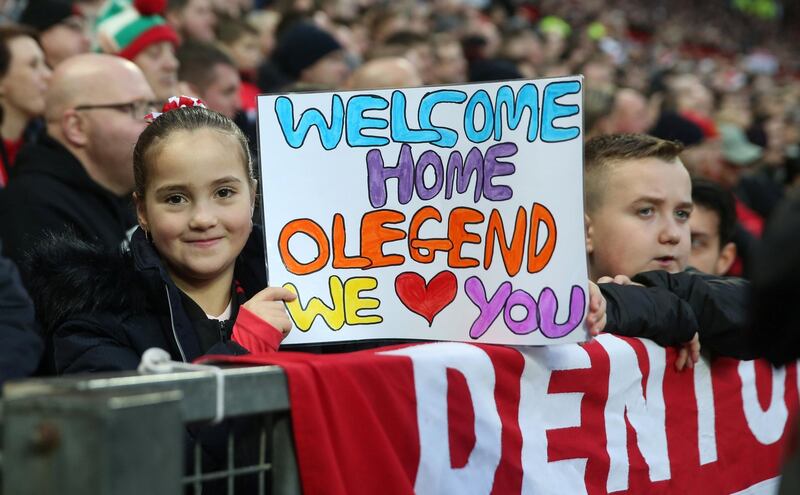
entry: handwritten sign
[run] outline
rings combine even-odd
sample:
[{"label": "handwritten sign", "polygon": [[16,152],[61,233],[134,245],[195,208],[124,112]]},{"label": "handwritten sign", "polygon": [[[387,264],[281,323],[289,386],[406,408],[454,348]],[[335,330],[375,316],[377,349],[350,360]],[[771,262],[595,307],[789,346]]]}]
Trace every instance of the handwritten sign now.
[{"label": "handwritten sign", "polygon": [[583,320],[588,301],[583,225],[581,77],[411,89],[259,96],[258,103],[262,185],[270,285],[287,287],[299,296],[287,306],[295,326],[285,344],[381,339],[422,339],[528,345],[586,341]]}]

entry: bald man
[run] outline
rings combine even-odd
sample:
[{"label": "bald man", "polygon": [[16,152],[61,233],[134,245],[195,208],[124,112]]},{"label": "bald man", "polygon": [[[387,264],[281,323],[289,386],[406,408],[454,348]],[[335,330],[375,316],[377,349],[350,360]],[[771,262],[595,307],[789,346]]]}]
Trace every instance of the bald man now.
[{"label": "bald man", "polygon": [[382,57],[368,61],[354,71],[347,84],[347,88],[351,90],[413,87],[422,85],[422,79],[413,64],[407,59],[400,57]]},{"label": "bald man", "polygon": [[132,152],[139,135],[145,126],[144,115],[154,109],[154,94],[141,71],[135,64],[120,57],[96,54],[86,54],[69,58],[55,69],[46,98],[46,133],[38,142],[23,149],[18,156],[18,171],[0,197],[0,235],[6,255],[19,263],[26,252],[48,232],[71,230],[81,239],[97,243],[109,249],[118,249],[126,238],[126,232],[136,224],[129,196],[133,188]]}]

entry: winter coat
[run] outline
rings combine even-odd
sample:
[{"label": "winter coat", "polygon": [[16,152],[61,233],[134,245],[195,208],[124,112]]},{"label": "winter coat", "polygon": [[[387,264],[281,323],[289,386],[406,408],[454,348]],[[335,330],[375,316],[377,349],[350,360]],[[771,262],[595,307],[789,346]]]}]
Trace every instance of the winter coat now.
[{"label": "winter coat", "polygon": [[622,286],[614,284],[599,284],[600,288],[607,301],[607,314],[608,320],[606,330],[610,333],[649,338],[662,345],[676,345],[688,341],[695,332],[699,333],[701,347],[713,355],[744,359],[752,359],[759,356],[747,336],[751,292],[749,282],[743,279],[710,275],[693,270],[671,274],[664,271],[651,271],[638,274],[631,280],[645,286]]},{"label": "winter coat", "polygon": [[767,227],[756,257],[753,276],[754,296],[751,336],[754,346],[759,349],[760,353],[775,364],[784,364],[800,358],[800,317],[796,306],[800,300],[800,198],[799,194],[787,199],[777,207]]},{"label": "winter coat", "polygon": [[[236,262],[234,275],[237,282],[233,299],[231,319],[225,324],[208,318],[194,302],[179,290],[169,276],[158,254],[138,228],[132,237],[130,252],[109,251],[71,236],[53,236],[34,251],[29,263],[31,276],[30,291],[37,308],[37,315],[52,343],[54,369],[59,374],[82,372],[128,370],[137,369],[142,354],[149,348],[156,347],[167,350],[173,360],[190,362],[205,354],[239,355],[247,353],[247,349],[230,338],[236,324],[255,316],[238,306],[266,286],[266,275],[260,231],[255,230]],[[266,322],[256,322],[271,328]]]},{"label": "winter coat", "polygon": [[30,376],[37,368],[43,351],[43,343],[35,328],[34,308],[31,300],[23,287],[15,265],[9,260],[0,256],[0,386],[7,379]]},{"label": "winter coat", "polygon": [[45,134],[37,143],[26,146],[19,153],[12,178],[7,187],[0,190],[0,236],[4,243],[4,253],[22,267],[25,253],[35,247],[46,231],[55,232],[73,231],[79,239],[98,243],[108,250],[115,249],[127,238],[126,232],[136,225],[134,210],[130,197],[120,197],[96,183],[89,176],[81,163],[64,146]]}]

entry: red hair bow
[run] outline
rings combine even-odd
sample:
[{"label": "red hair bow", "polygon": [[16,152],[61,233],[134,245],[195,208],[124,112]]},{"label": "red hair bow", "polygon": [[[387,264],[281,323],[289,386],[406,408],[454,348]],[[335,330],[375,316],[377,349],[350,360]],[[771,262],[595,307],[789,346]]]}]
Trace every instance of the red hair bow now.
[{"label": "red hair bow", "polygon": [[167,102],[163,106],[161,112],[153,112],[146,115],[145,120],[151,122],[164,113],[183,107],[196,107],[207,108],[203,101],[198,98],[180,95],[182,96],[174,96],[169,98]]}]

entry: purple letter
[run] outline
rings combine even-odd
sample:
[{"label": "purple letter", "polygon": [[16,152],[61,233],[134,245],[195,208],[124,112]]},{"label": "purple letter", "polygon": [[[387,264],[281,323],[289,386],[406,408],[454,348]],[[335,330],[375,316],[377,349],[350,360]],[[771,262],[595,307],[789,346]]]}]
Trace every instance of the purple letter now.
[{"label": "purple letter", "polygon": [[543,289],[540,294],[538,303],[539,307],[541,320],[540,321],[542,334],[549,338],[559,338],[568,334],[578,326],[583,318],[585,306],[585,296],[583,290],[578,285],[572,287],[570,298],[570,310],[568,320],[562,324],[557,324],[555,320],[558,307],[558,301],[553,290],[547,287]]},{"label": "purple letter", "polygon": [[375,208],[383,207],[387,200],[386,179],[393,178],[398,178],[398,199],[401,204],[406,204],[411,200],[413,185],[413,159],[410,146],[403,143],[396,167],[385,167],[380,150],[372,149],[367,154],[368,184],[370,203]]},{"label": "purple letter", "polygon": [[[536,302],[531,295],[523,290],[515,290],[508,298],[505,307],[504,318],[506,326],[514,333],[520,335],[526,335],[536,330],[539,327],[537,306]],[[526,308],[527,313],[524,319],[517,321],[512,318],[511,311],[514,306],[522,306]]]},{"label": "purple letter", "polygon": [[516,144],[510,142],[497,144],[492,146],[487,150],[485,158],[485,170],[483,186],[483,193],[486,198],[492,201],[501,201],[509,199],[513,196],[513,191],[509,186],[503,185],[494,185],[491,180],[495,177],[511,175],[515,172],[515,168],[514,163],[498,161],[498,158],[504,158],[513,156],[517,153],[517,148]]},{"label": "purple letter", "polygon": [[469,298],[480,309],[480,314],[471,327],[470,332],[470,337],[474,339],[480,338],[488,329],[493,322],[500,314],[506,301],[511,293],[512,287],[510,282],[503,282],[499,287],[497,291],[491,299],[487,301],[485,289],[482,282],[476,275],[466,280],[465,285],[465,291]]},{"label": "purple letter", "polygon": [[[420,199],[425,200],[433,199],[441,190],[444,180],[444,171],[441,159],[437,153],[432,150],[428,150],[421,155],[417,163],[415,171],[415,185],[417,193]],[[425,172],[429,166],[433,166],[435,177],[435,181],[432,187],[428,188],[425,183]]]},{"label": "purple letter", "polygon": [[476,178],[474,197],[474,202],[477,203],[481,197],[484,173],[483,168],[483,156],[481,152],[477,147],[474,147],[468,152],[465,163],[459,151],[454,151],[450,154],[447,167],[447,181],[445,187],[445,195],[446,199],[451,199],[453,192],[453,186],[455,181],[456,191],[460,194],[466,192],[473,175],[474,174]]}]

